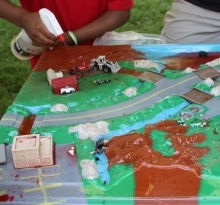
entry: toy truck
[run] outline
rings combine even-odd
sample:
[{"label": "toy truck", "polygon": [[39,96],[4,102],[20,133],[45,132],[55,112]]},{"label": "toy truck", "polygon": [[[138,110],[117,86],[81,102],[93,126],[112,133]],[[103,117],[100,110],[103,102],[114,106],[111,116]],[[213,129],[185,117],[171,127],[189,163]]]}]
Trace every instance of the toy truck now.
[{"label": "toy truck", "polygon": [[97,58],[93,58],[91,61],[90,67],[94,70],[96,71],[98,70],[102,70],[107,73],[108,72],[117,73],[121,68],[118,64],[117,62],[114,62],[106,60],[105,56],[100,56]]},{"label": "toy truck", "polygon": [[79,90],[78,85],[78,83],[75,75],[69,75],[71,76],[66,76],[61,78],[57,78],[52,80],[52,86],[54,94],[64,94],[71,93],[75,92]]},{"label": "toy truck", "polygon": [[65,88],[61,88],[60,93],[61,94],[66,94],[75,92],[75,88],[69,86],[65,86]]}]

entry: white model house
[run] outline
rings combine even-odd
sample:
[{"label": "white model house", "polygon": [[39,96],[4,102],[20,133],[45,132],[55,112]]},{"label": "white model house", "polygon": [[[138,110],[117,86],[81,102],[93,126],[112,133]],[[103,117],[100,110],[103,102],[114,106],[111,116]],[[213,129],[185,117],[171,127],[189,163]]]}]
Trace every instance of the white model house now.
[{"label": "white model house", "polygon": [[46,137],[42,137],[41,138],[39,134],[33,134],[29,135],[23,135],[14,137],[12,148],[12,154],[15,168],[26,168],[44,166],[49,166],[54,164],[53,155],[53,144],[52,137],[50,136]]}]

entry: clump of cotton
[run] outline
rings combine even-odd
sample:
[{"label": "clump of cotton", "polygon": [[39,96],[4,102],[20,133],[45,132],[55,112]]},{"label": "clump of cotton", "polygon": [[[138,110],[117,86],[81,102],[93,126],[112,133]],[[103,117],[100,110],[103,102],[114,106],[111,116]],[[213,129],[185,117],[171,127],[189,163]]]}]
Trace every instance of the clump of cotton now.
[{"label": "clump of cotton", "polygon": [[135,60],[134,63],[134,67],[137,68],[152,68],[153,67],[157,69],[157,70],[161,70],[161,66],[160,68],[159,64],[156,63],[149,60]]},{"label": "clump of cotton", "polygon": [[82,169],[82,177],[87,179],[91,179],[98,178],[99,176],[98,171],[98,167],[96,163],[94,161],[90,160],[81,160],[80,163],[80,165]]},{"label": "clump of cotton", "polygon": [[127,96],[129,97],[136,96],[137,90],[137,88],[131,87],[126,89],[121,93],[123,93]]},{"label": "clump of cotton", "polygon": [[208,78],[203,81],[208,87],[214,86],[215,85],[214,81],[210,78]]},{"label": "clump of cotton", "polygon": [[68,107],[66,105],[62,104],[57,104],[53,106],[50,110],[52,112],[67,112],[68,111]]},{"label": "clump of cotton", "polygon": [[183,69],[183,73],[191,73],[196,70],[190,67],[187,67],[184,71]]},{"label": "clump of cotton", "polygon": [[211,95],[218,96],[220,95],[220,86],[216,86],[218,87],[214,87],[210,92]]},{"label": "clump of cotton", "polygon": [[206,63],[206,65],[213,67],[219,65],[220,63],[220,58],[216,58],[218,59],[215,59],[212,61]]},{"label": "clump of cotton", "polygon": [[109,123],[108,123],[104,121],[97,121],[99,122],[91,123],[79,124],[79,125],[72,127],[69,128],[69,133],[72,133],[77,132],[80,139],[84,140],[90,137],[92,140],[96,140],[100,134],[107,134],[109,132],[108,127]]}]

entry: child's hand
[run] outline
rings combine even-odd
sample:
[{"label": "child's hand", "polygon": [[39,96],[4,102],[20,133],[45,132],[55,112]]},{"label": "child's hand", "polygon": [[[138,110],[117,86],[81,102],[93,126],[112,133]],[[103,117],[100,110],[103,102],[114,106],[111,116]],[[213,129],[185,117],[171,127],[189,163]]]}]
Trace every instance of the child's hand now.
[{"label": "child's hand", "polygon": [[58,38],[51,33],[50,33],[40,18],[39,13],[34,13],[28,12],[23,15],[21,20],[21,24],[23,28],[31,39],[32,41],[32,45],[45,48],[45,49],[49,49],[55,45]]}]

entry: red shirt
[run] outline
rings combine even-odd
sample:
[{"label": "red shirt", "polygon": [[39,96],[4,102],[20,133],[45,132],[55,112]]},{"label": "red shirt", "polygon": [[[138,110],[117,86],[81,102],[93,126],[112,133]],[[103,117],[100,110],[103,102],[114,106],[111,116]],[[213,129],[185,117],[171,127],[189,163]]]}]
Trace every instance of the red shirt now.
[{"label": "red shirt", "polygon": [[[46,8],[50,10],[55,16],[64,32],[71,30],[75,30],[89,23],[94,20],[102,14],[107,10],[124,10],[132,8],[133,4],[134,4],[133,0],[19,0],[23,8],[31,12],[38,12],[42,8]],[[37,62],[38,58],[35,57],[31,59],[32,67]],[[92,45],[93,41],[90,41],[85,44]]]}]

